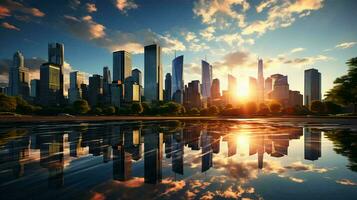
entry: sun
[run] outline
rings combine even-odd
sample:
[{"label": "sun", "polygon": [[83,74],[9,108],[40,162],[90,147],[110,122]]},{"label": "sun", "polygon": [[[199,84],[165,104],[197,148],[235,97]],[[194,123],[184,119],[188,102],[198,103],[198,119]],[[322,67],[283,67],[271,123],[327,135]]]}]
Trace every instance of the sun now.
[{"label": "sun", "polygon": [[244,80],[240,80],[238,83],[237,87],[236,98],[237,96],[238,100],[242,100],[244,101],[248,99],[249,97],[249,87],[248,82]]}]

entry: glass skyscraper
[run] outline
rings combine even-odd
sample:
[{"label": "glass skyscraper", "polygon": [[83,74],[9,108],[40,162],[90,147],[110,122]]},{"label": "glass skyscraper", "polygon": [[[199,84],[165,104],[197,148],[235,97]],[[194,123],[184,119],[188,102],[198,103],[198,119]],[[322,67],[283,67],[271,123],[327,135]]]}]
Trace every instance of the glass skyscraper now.
[{"label": "glass skyscraper", "polygon": [[144,82],[145,82],[144,87],[144,94],[146,101],[162,101],[163,99],[163,73],[161,55],[161,47],[157,44],[152,44],[154,45],[145,46],[144,53],[144,77],[145,75]]},{"label": "glass skyscraper", "polygon": [[[176,103],[183,103],[183,92],[184,88],[183,71],[183,62],[184,58],[182,54],[181,56],[176,57],[172,62],[172,83],[171,96],[175,101],[177,100],[178,102]],[[174,95],[175,97],[175,98],[173,97]]]},{"label": "glass skyscraper", "polygon": [[123,51],[115,51],[117,52],[113,52],[113,81],[118,82],[116,81],[121,81],[121,83],[124,83],[125,79],[130,76],[131,76],[132,72],[132,64],[131,55],[129,52]]},{"label": "glass skyscraper", "polygon": [[308,106],[310,105],[312,101],[319,100],[320,102],[321,98],[321,73],[316,69],[307,69],[309,70],[305,70],[304,79],[304,105]]},{"label": "glass skyscraper", "polygon": [[207,98],[211,96],[210,92],[211,88],[212,80],[212,65],[211,65],[207,62],[203,60],[202,61],[202,97]]}]

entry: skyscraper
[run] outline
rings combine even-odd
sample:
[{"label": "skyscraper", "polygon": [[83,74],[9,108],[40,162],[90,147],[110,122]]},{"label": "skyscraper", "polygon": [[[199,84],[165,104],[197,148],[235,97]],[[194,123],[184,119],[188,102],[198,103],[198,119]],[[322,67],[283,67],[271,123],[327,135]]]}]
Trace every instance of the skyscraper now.
[{"label": "skyscraper", "polygon": [[174,100],[175,102],[179,103],[183,103],[183,92],[184,88],[183,71],[183,64],[184,56],[182,55],[177,57],[172,61],[172,83],[171,96]]},{"label": "skyscraper", "polygon": [[124,83],[125,79],[130,76],[131,76],[132,70],[132,64],[131,55],[129,52],[123,51],[115,51],[117,52],[113,52],[113,81],[118,82],[116,81],[121,81],[121,83]]},{"label": "skyscraper", "polygon": [[132,76],[134,81],[141,86],[142,86],[142,72],[140,70],[136,68],[137,69],[132,70]]},{"label": "skyscraper", "polygon": [[265,99],[268,99],[268,95],[272,90],[272,79],[269,77],[268,76],[265,80],[265,86],[264,84],[265,88],[264,86]]},{"label": "skyscraper", "polygon": [[154,45],[145,46],[144,53],[144,63],[145,67],[144,72],[145,77],[144,82],[145,80],[144,89],[144,93],[146,101],[162,101],[163,99],[163,74],[161,56],[161,47],[157,44],[152,44]]},{"label": "skyscraper", "polygon": [[237,89],[237,81],[236,77],[232,76],[234,75],[228,74],[228,91],[229,95],[228,98],[228,102],[226,102],[231,104],[235,102],[236,93],[238,92]]},{"label": "skyscraper", "polygon": [[202,61],[202,96],[203,98],[207,98],[211,96],[210,92],[212,81],[212,65],[211,65],[207,62],[203,60]]},{"label": "skyscraper", "polygon": [[308,106],[310,105],[312,101],[319,100],[320,102],[321,98],[321,73],[316,69],[312,69],[314,68],[306,70],[305,69],[304,75],[305,73],[304,80],[304,105]]},{"label": "skyscraper", "polygon": [[129,103],[133,102],[137,102],[141,101],[140,88],[139,84],[135,82],[132,76],[130,76],[125,79],[124,88],[124,98],[125,102]]},{"label": "skyscraper", "polygon": [[253,77],[249,77],[249,96],[251,101],[256,102],[257,100],[257,79]]},{"label": "skyscraper", "polygon": [[199,80],[195,80],[188,83],[188,86],[185,92],[186,98],[185,107],[190,108],[201,108],[201,99],[200,84]]},{"label": "skyscraper", "polygon": [[173,96],[171,96],[172,82],[172,77],[170,73],[167,73],[165,77],[165,84],[164,99],[166,101],[171,101],[171,97]]},{"label": "skyscraper", "polygon": [[14,54],[13,59],[13,63],[9,70],[9,92],[8,90],[9,95],[14,96],[20,95],[21,96],[25,98],[29,96],[30,91],[29,84],[29,72],[28,68],[24,67],[24,58],[20,51],[18,51]]},{"label": "skyscraper", "polygon": [[88,99],[89,101],[89,105],[93,107],[94,106],[95,106],[102,100],[103,88],[103,77],[99,75],[95,74],[91,77],[89,77],[89,86],[88,91],[89,95]]},{"label": "skyscraper", "polygon": [[258,70],[257,87],[257,97],[258,103],[263,103],[264,101],[264,83],[263,66],[263,61],[264,60],[260,59],[258,61]]},{"label": "skyscraper", "polygon": [[110,70],[106,65],[104,68],[103,66],[103,95],[105,103],[110,103],[110,99],[111,91],[110,85],[112,82]]},{"label": "skyscraper", "polygon": [[71,103],[73,103],[78,100],[82,98],[82,96],[81,85],[84,84],[84,74],[78,71],[75,71],[70,73],[70,87],[68,91],[69,101]]},{"label": "skyscraper", "polygon": [[59,98],[59,103],[62,104],[64,100],[63,94],[64,92],[64,77],[63,73],[64,61],[64,45],[59,43],[52,43],[48,44],[48,63],[52,65],[56,65],[58,66],[60,70],[59,77],[60,85],[59,83],[60,88],[59,92],[60,97]]},{"label": "skyscraper", "polygon": [[56,105],[61,104],[61,102],[63,98],[63,89],[61,92],[60,80],[61,82],[60,76],[61,70],[59,65],[52,64],[48,63],[45,63],[41,65],[40,72],[40,101],[42,105],[50,106],[51,105]]},{"label": "skyscraper", "polygon": [[30,92],[30,96],[34,98],[38,98],[40,94],[39,95],[40,89],[40,80],[38,79],[34,79],[32,80],[31,80],[30,84],[31,88]]},{"label": "skyscraper", "polygon": [[211,98],[213,99],[217,99],[221,97],[220,88],[220,83],[219,79],[213,79],[211,89]]},{"label": "skyscraper", "polygon": [[271,75],[273,89],[270,93],[269,95],[269,99],[277,101],[281,103],[284,107],[289,105],[289,90],[288,77],[280,74],[273,74],[275,75]]}]

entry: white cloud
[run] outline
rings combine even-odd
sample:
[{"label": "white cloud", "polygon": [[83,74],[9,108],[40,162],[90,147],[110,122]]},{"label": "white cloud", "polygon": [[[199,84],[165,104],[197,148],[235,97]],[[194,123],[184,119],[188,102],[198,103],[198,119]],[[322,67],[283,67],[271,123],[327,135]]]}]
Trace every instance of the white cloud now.
[{"label": "white cloud", "polygon": [[197,38],[195,33],[193,32],[186,32],[188,33],[183,33],[186,41],[189,42],[195,40]]},{"label": "white cloud", "polygon": [[227,43],[228,45],[233,46],[239,45],[240,46],[244,44],[254,45],[253,44],[255,43],[254,39],[244,39],[239,33],[236,33],[232,34],[227,34],[221,35],[217,37],[216,36],[216,41],[220,42],[222,41]]},{"label": "white cloud", "polygon": [[341,43],[335,46],[335,48],[342,49],[352,48],[353,46],[357,44],[357,42],[344,42],[346,43]]},{"label": "white cloud", "polygon": [[294,53],[301,52],[305,50],[305,48],[298,47],[300,48],[295,48],[290,51],[290,53]]},{"label": "white cloud", "polygon": [[215,28],[212,26],[208,26],[208,27],[202,30],[201,30],[199,34],[206,40],[208,41],[212,40],[214,35],[213,33],[215,32]]},{"label": "white cloud", "polygon": [[256,10],[259,14],[261,12],[266,8],[268,8],[272,6],[272,4],[275,4],[277,0],[264,0],[266,1],[262,1],[259,5],[256,6]]}]

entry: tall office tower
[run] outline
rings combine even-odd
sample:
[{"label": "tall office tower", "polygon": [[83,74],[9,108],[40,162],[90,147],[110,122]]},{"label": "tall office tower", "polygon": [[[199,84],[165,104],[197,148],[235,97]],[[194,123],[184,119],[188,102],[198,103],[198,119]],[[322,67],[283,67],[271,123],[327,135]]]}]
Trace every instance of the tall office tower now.
[{"label": "tall office tower", "polygon": [[30,92],[30,96],[34,98],[38,98],[40,94],[39,91],[40,93],[40,80],[38,79],[34,79],[32,80],[31,80],[30,84],[31,88]]},{"label": "tall office tower", "polygon": [[123,84],[119,81],[117,82],[113,82],[111,85],[111,104],[119,108],[121,107],[121,103],[124,99],[124,84]]},{"label": "tall office tower", "polygon": [[228,74],[228,94],[229,92],[228,98],[228,102],[226,103],[232,104],[236,102],[236,95],[238,91],[237,90],[237,81],[236,77],[232,76],[234,75]]},{"label": "tall office tower", "polygon": [[190,108],[201,108],[201,97],[200,86],[200,82],[197,80],[195,80],[188,83],[188,85],[186,93],[187,97],[187,101],[185,103],[185,107]]},{"label": "tall office tower", "polygon": [[89,94],[88,89],[88,85],[86,84],[81,84],[80,87],[82,94],[82,99],[88,101]]},{"label": "tall office tower", "polygon": [[163,99],[163,73],[161,55],[161,47],[157,44],[152,44],[154,45],[145,46],[144,53],[144,63],[145,67],[144,72],[145,77],[144,80],[145,84],[144,85],[144,93],[146,101],[162,101]]},{"label": "tall office tower", "polygon": [[256,102],[257,102],[257,79],[253,77],[249,77],[249,96],[251,101]]},{"label": "tall office tower", "polygon": [[131,76],[132,71],[132,62],[131,55],[129,52],[123,51],[115,51],[117,52],[113,52],[113,81],[118,82],[116,81],[121,81],[121,83],[124,83],[125,79],[126,78],[130,76]]},{"label": "tall office tower", "polygon": [[265,80],[264,91],[265,99],[268,99],[268,95],[272,90],[272,79],[269,77],[268,76]]},{"label": "tall office tower", "polygon": [[172,62],[172,83],[171,96],[175,102],[182,104],[183,102],[183,92],[184,88],[183,71],[183,66],[184,56],[183,55],[176,57]]},{"label": "tall office tower", "polygon": [[13,63],[9,70],[9,92],[8,90],[9,95],[13,96],[17,96],[17,95],[21,96],[25,98],[29,96],[30,91],[29,84],[29,72],[28,68],[24,67],[24,58],[21,52],[18,51],[14,54],[13,59]]},{"label": "tall office tower", "polygon": [[163,133],[159,133],[155,128],[145,128],[147,129],[143,129],[144,141],[144,151],[145,149],[144,156],[144,179],[145,183],[155,184],[161,182],[162,178],[162,170],[163,148]]},{"label": "tall office tower", "polygon": [[212,65],[211,65],[207,62],[203,60],[202,61],[202,96],[203,98],[207,98],[211,96],[210,92],[212,81]]},{"label": "tall office tower", "polygon": [[321,73],[316,69],[312,69],[305,70],[304,83],[304,98],[305,100],[304,105],[308,106],[310,105],[312,101],[318,100],[321,101]]},{"label": "tall office tower", "polygon": [[68,91],[69,102],[72,103],[80,99],[82,99],[82,94],[81,85],[84,84],[84,75],[83,73],[78,71],[75,71],[70,73],[70,87]]},{"label": "tall office tower", "polygon": [[307,160],[312,160],[310,161],[318,160],[321,156],[321,131],[310,129],[312,128],[304,128],[304,158]]},{"label": "tall office tower", "polygon": [[213,79],[211,89],[211,98],[213,99],[217,99],[221,97],[220,88],[220,83],[219,79]]},{"label": "tall office tower", "polygon": [[136,68],[137,69],[132,70],[132,76],[134,81],[141,86],[142,86],[142,72],[140,70]]},{"label": "tall office tower", "polygon": [[59,77],[60,85],[60,98],[59,100],[61,104],[63,103],[64,99],[63,95],[64,91],[64,77],[63,73],[64,59],[64,45],[59,43],[51,43],[49,44],[48,45],[48,63],[52,65],[56,65],[59,67],[60,71]]},{"label": "tall office tower", "polygon": [[53,105],[57,105],[61,104],[61,101],[63,97],[63,91],[61,91],[60,80],[61,74],[60,76],[61,71],[60,66],[53,64],[47,63],[45,63],[41,65],[40,72],[40,103],[43,105],[48,106]]},{"label": "tall office tower", "polygon": [[129,103],[134,102],[139,102],[141,101],[140,88],[139,84],[137,84],[134,80],[132,76],[130,76],[126,78],[124,84],[124,98],[125,102]]},{"label": "tall office tower", "polygon": [[99,75],[95,74],[91,77],[89,77],[89,85],[88,89],[89,97],[88,96],[89,105],[93,107],[93,106],[97,106],[97,104],[101,102],[102,98],[103,90],[103,77]]},{"label": "tall office tower", "polygon": [[164,97],[164,101],[171,101],[171,97],[173,96],[171,96],[172,82],[172,77],[170,73],[167,73],[165,77],[165,84]]},{"label": "tall office tower", "polygon": [[263,61],[264,60],[260,59],[258,61],[258,70],[257,87],[257,93],[258,103],[263,103],[264,101],[264,83],[263,66]]},{"label": "tall office tower", "polygon": [[103,99],[105,103],[110,103],[110,94],[111,96],[110,89],[111,91],[110,85],[112,82],[110,70],[106,65],[104,68],[103,66],[103,95],[104,99]]},{"label": "tall office tower", "polygon": [[273,88],[272,92],[270,92],[269,97],[269,99],[277,101],[281,103],[284,107],[289,105],[289,90],[288,77],[280,74],[275,74],[271,76]]}]

